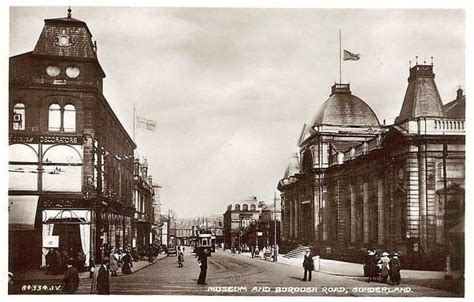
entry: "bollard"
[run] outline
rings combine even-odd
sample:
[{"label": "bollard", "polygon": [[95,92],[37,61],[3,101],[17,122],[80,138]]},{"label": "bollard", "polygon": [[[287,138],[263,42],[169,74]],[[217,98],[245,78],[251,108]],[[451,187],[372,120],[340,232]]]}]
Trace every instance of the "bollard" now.
[{"label": "bollard", "polygon": [[445,280],[450,280],[452,279],[451,266],[451,262],[450,255],[447,255],[446,258],[446,265]]},{"label": "bollard", "polygon": [[320,271],[321,267],[320,258],[319,254],[318,256],[315,256],[316,260],[316,264],[315,269],[316,271]]}]

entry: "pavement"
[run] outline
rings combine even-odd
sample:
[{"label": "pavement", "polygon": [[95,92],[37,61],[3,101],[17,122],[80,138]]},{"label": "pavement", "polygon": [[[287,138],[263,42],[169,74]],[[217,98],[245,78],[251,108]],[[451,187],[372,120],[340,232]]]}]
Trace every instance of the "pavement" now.
[{"label": "pavement", "polygon": [[[186,250],[184,268],[177,268],[176,257],[167,257],[159,258],[153,265],[147,262],[134,263],[134,273],[130,275],[120,275],[110,279],[111,295],[131,294],[176,295],[297,295],[323,296],[332,295],[343,296],[375,296],[438,297],[456,297],[463,296],[463,289],[456,283],[448,283],[444,280],[431,280],[427,279],[411,280],[403,278],[402,286],[395,286],[379,282],[367,283],[367,279],[362,276],[362,271],[359,272],[359,278],[334,274],[334,266],[342,270],[348,267],[346,262],[321,262],[321,268],[331,268],[330,272],[314,271],[312,281],[302,282],[303,271],[301,265],[303,259],[284,259],[280,257],[277,263],[261,258],[251,258],[250,253],[238,254],[232,254],[228,251],[216,250],[208,260],[208,275],[206,281],[209,285],[196,285],[200,270],[196,256]],[[23,294],[61,294],[60,279],[35,281],[26,280],[16,293]],[[78,294],[90,294],[92,280],[81,275]],[[56,278],[63,278],[58,274]]]},{"label": "pavement", "polygon": [[[43,280],[47,281],[62,280],[65,274],[52,275],[47,273],[46,268],[41,268],[37,269],[32,269],[16,272],[14,277],[17,282],[34,281],[39,281]],[[154,260],[153,262],[145,261],[141,261],[133,262],[132,274],[141,270],[168,256],[165,254],[159,254]],[[79,279],[89,279],[90,275],[89,271],[79,273]],[[116,272],[118,276],[124,276],[120,269]],[[96,265],[97,270],[101,265]]]},{"label": "pavement", "polygon": [[[319,256],[313,257],[315,264],[315,271],[332,275],[350,277],[364,277],[363,272],[363,265],[358,263],[354,263],[320,258]],[[404,269],[401,272],[403,279],[424,280],[428,279],[433,280],[445,280],[445,271],[434,271],[408,270]],[[299,258],[285,258],[283,254],[277,256],[277,263],[298,267],[302,267],[303,257]],[[462,277],[462,273],[456,271],[452,273],[454,279],[458,279]],[[253,259],[264,261],[273,262],[273,259],[269,258],[265,259],[261,256],[260,256]],[[240,255],[251,257],[251,253],[241,253]],[[227,250],[230,254],[230,250]]]}]

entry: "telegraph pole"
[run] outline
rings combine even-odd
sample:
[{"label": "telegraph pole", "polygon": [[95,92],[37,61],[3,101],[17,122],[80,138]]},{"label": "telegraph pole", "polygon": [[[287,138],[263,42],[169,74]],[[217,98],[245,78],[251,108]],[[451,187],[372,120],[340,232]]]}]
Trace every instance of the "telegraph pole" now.
[{"label": "telegraph pole", "polygon": [[277,226],[276,203],[276,192],[274,192],[274,262],[277,262],[277,250],[278,252],[277,245],[277,240],[276,242],[277,236]]}]

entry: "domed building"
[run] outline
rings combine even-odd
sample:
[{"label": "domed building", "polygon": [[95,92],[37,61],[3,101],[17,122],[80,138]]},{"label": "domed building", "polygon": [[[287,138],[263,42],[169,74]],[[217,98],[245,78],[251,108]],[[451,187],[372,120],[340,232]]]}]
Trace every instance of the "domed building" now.
[{"label": "domed building", "polygon": [[434,78],[433,65],[417,65],[410,69],[408,85],[400,114],[391,126],[380,125],[378,117],[366,102],[351,93],[349,84],[336,83],[332,86],[330,95],[310,122],[304,125],[298,141],[299,152],[291,157],[290,163],[278,185],[281,196],[283,230],[281,251],[286,252],[299,246],[310,246],[323,257],[347,260],[360,261],[367,248],[400,252],[408,265],[418,265],[428,258],[427,265],[438,268],[444,266],[444,257],[448,254],[457,259],[457,265],[462,265],[462,249],[452,250],[448,248],[455,235],[450,236],[451,230],[459,230],[464,218],[464,179],[465,141],[464,119],[465,98],[459,90],[457,99],[443,106]]}]

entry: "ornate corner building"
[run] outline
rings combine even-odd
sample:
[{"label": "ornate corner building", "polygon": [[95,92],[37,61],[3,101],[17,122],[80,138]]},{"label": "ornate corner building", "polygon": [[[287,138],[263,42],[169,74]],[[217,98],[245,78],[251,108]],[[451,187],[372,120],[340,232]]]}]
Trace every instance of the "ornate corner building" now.
[{"label": "ornate corner building", "polygon": [[26,267],[38,267],[45,264],[45,256],[48,247],[56,247],[74,255],[79,251],[86,255],[86,264],[93,255],[98,262],[110,247],[129,247],[132,242],[131,226],[135,210],[133,202],[134,170],[133,152],[136,147],[103,95],[102,85],[105,74],[98,60],[96,44],[86,23],[71,17],[70,11],[66,18],[47,19],[33,51],[10,57],[9,92],[9,260],[11,269]]},{"label": "ornate corner building", "polygon": [[325,101],[313,120],[304,126],[298,142],[299,152],[293,155],[283,177],[278,184],[281,195],[283,229],[282,250],[290,250],[300,245],[313,246],[323,257],[359,261],[367,248],[401,252],[407,266],[443,268],[446,254],[451,255],[454,265],[462,267],[464,256],[465,149],[465,97],[462,90],[458,88],[456,100],[443,105],[434,79],[433,65],[417,65],[409,69],[408,85],[400,113],[392,126],[381,125],[373,110],[362,100],[351,93],[349,84],[334,84],[329,99]]}]

